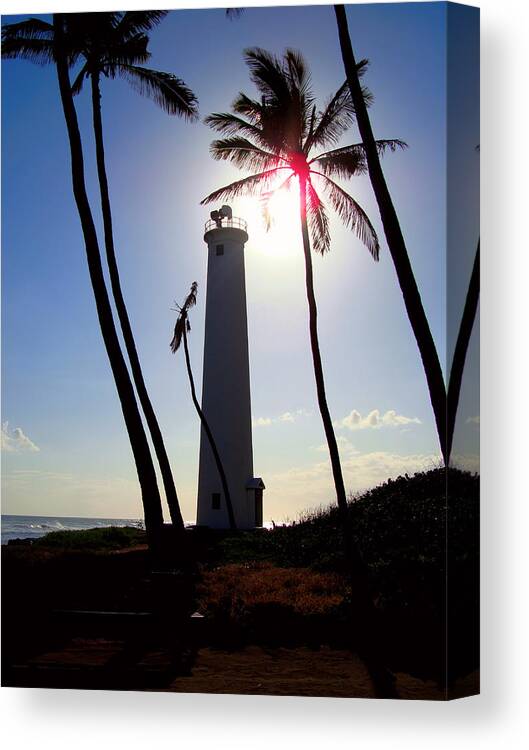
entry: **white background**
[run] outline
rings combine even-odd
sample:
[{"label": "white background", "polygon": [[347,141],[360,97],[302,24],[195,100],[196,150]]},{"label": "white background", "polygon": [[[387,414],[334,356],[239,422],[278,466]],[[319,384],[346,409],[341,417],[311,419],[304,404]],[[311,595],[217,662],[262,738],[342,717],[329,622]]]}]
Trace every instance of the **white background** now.
[{"label": "white background", "polygon": [[[529,426],[528,373],[527,362],[529,249],[526,237],[529,209],[527,188],[529,135],[527,95],[529,88],[529,4],[524,0],[482,0],[482,149],[482,409],[482,585],[483,599],[482,696],[450,703],[392,702],[357,700],[32,690],[1,689],[2,738],[17,747],[62,748],[155,748],[164,744],[204,748],[317,748],[355,745],[367,750],[372,748],[422,750],[472,748],[504,750],[526,746],[529,738],[528,684],[529,668],[527,641],[529,637],[528,599],[529,463],[527,432]],[[38,0],[0,0],[1,13],[117,9],[117,3]],[[161,2],[157,7],[193,7],[231,4],[230,2]],[[125,0],[125,8],[153,7],[153,2]]]}]

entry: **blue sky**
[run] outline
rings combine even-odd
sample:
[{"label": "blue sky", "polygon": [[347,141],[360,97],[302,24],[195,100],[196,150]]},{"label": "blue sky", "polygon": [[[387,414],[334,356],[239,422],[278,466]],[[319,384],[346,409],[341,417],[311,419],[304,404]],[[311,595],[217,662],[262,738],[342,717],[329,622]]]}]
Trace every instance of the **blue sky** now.
[{"label": "blue sky", "polygon": [[[67,143],[54,70],[18,60],[2,63],[2,400],[3,438],[3,513],[121,517],[142,515],[134,466],[95,313],[79,223],[71,192]],[[123,285],[146,380],[167,443],[185,519],[194,519],[198,463],[199,427],[189,394],[183,359],[170,353],[173,301],[183,297],[194,279],[199,283],[199,303],[193,315],[190,345],[197,382],[201,381],[206,261],[203,226],[210,210],[198,204],[209,191],[241,175],[234,167],[213,161],[207,151],[214,134],[203,123],[189,124],[168,116],[121,81],[103,81],[103,113],[116,244]],[[336,421],[347,486],[355,492],[403,472],[430,466],[437,460],[438,447],[425,380],[367,177],[344,185],[369,213],[382,241],[381,261],[376,265],[360,242],[333,217],[331,254],[314,260],[321,344],[331,413]],[[446,361],[446,110],[446,4],[349,5],[348,20],[356,55],[371,60],[365,80],[376,97],[370,114],[377,138],[402,138],[410,148],[384,158],[384,168],[408,245],[409,252],[442,361]],[[250,221],[246,257],[255,473],[266,481],[265,517],[279,520],[333,500],[332,484],[317,406],[308,336],[301,242],[296,214],[281,206],[274,229],[266,235],[256,201],[233,201],[234,213]],[[178,74],[198,95],[201,115],[226,110],[239,90],[252,91],[241,53],[245,47],[260,46],[280,54],[287,46],[301,50],[311,67],[314,87],[321,105],[344,80],[333,10],[331,6],[250,9],[236,22],[228,22],[222,9],[172,12],[152,34],[150,66]],[[478,233],[476,206],[460,191],[453,244],[461,243],[462,272],[448,282],[458,315]],[[457,129],[457,164],[450,187],[464,180],[477,185],[479,129],[477,117],[467,117]],[[462,399],[458,445],[469,457],[477,452],[478,399],[468,386]],[[88,90],[76,99],[83,137],[89,190],[98,216]],[[465,92],[476,87],[477,76],[464,61],[473,59],[478,42],[476,32],[457,48],[461,58],[459,100],[474,109]],[[462,16],[460,33],[470,31],[471,19]],[[360,140],[353,127],[343,144]],[[477,355],[477,338],[470,354]]]}]

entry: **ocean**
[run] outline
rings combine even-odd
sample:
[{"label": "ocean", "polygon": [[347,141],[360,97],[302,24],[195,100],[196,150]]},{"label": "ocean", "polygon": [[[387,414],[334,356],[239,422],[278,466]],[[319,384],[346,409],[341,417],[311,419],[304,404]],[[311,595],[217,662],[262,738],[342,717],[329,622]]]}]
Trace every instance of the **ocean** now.
[{"label": "ocean", "polygon": [[80,530],[113,526],[121,527],[126,526],[144,527],[143,521],[136,519],[114,519],[92,518],[60,517],[7,515],[1,514],[1,544],[5,544],[11,539],[19,538],[34,539],[41,537],[52,531],[73,530]]}]

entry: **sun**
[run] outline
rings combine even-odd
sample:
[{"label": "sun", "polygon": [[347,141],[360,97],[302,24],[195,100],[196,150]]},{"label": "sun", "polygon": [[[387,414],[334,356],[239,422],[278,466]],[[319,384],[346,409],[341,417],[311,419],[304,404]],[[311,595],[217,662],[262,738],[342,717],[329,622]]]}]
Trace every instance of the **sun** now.
[{"label": "sun", "polygon": [[254,251],[268,256],[272,255],[278,258],[296,255],[302,252],[302,244],[299,211],[299,193],[295,179],[291,180],[288,187],[276,192],[272,197],[269,203],[269,212],[272,222],[269,230],[267,231],[259,197],[244,198],[238,201],[237,214],[246,219],[248,223],[250,240]]}]

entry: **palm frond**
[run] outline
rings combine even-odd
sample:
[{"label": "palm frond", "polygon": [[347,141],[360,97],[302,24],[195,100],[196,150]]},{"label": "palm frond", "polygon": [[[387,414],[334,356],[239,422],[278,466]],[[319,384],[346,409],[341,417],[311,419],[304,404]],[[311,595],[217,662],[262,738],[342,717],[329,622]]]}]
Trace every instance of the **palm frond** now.
[{"label": "palm frond", "polygon": [[219,200],[234,198],[245,194],[250,195],[255,195],[266,191],[278,176],[278,172],[283,169],[289,169],[289,167],[277,167],[273,169],[263,171],[234,182],[221,188],[211,193],[199,203],[203,205]]},{"label": "palm frond", "polygon": [[74,96],[79,94],[81,92],[83,84],[85,77],[87,77],[89,69],[88,67],[88,63],[85,63],[77,75],[71,87],[72,93]]},{"label": "palm frond", "polygon": [[307,218],[313,249],[317,252],[323,255],[330,250],[330,241],[329,220],[325,208],[312,183],[308,179],[307,184]]},{"label": "palm frond", "polygon": [[361,59],[356,65],[358,77],[361,78],[363,77],[367,70],[369,65],[369,60],[365,58]]},{"label": "palm frond", "polygon": [[91,69],[97,69],[114,78],[116,65],[121,64],[137,65],[147,62],[151,56],[147,49],[149,39],[144,31],[137,29],[126,30],[121,28],[120,24],[124,14],[111,12],[65,13],[66,36],[70,45],[80,50],[85,59],[89,60]]},{"label": "palm frond", "polygon": [[183,336],[185,330],[190,332],[191,328],[188,318],[188,313],[191,308],[196,305],[198,286],[196,281],[192,283],[190,292],[187,296],[183,304],[179,309],[179,314],[175,326],[172,339],[170,343],[170,347],[173,354],[179,349]]},{"label": "palm frond", "polygon": [[301,143],[307,134],[314,102],[314,97],[311,87],[311,76],[307,65],[301,53],[288,48],[284,54],[284,67],[288,77],[291,99],[290,112],[290,130],[288,142],[301,148]]},{"label": "palm frond", "polygon": [[[408,148],[408,144],[400,139],[381,139],[376,141],[377,150],[379,155],[383,155],[388,148],[391,152],[395,152],[399,148],[403,150]],[[359,147],[364,148],[364,144],[357,144]]]},{"label": "palm frond", "polygon": [[274,151],[288,150],[289,144],[299,138],[300,122],[299,105],[293,102],[289,94],[285,95],[282,101],[263,96],[261,102],[252,99],[241,91],[232,103],[233,115],[245,117],[257,130],[252,133],[261,145]]},{"label": "palm frond", "polygon": [[316,119],[317,123],[310,136],[308,136],[303,147],[304,152],[308,155],[313,147],[337,142],[341,136],[350,126],[354,120],[354,110],[349,89],[347,82],[345,82],[330,99],[325,108]]},{"label": "palm frond", "polygon": [[245,49],[244,53],[245,61],[250,70],[250,78],[261,94],[269,100],[269,104],[281,103],[290,99],[290,92],[287,78],[281,61],[273,54],[259,47]]},{"label": "palm frond", "polygon": [[[318,155],[309,161],[309,165],[314,165],[326,175],[344,178],[349,178],[366,172],[367,164],[364,145],[359,143],[331,150]],[[407,144],[401,140],[395,139],[383,139],[376,142],[379,155],[383,155],[386,150],[394,151],[398,148],[406,148]]]},{"label": "palm frond", "polygon": [[[250,77],[262,96],[262,104],[253,109],[253,122],[260,125],[262,130],[262,138],[266,144],[275,151],[282,150],[300,150],[302,134],[305,130],[311,106],[308,72],[300,54],[288,49],[282,61],[271,53],[258,47],[245,50],[245,60],[250,70]],[[245,113],[237,110],[237,114]],[[248,99],[243,103],[248,105]]]},{"label": "palm frond", "polygon": [[316,125],[317,120],[317,116],[316,105],[313,105],[309,121],[308,129],[306,138],[306,142],[308,142],[312,139]]},{"label": "palm frond", "polygon": [[[324,152],[311,159],[309,163],[315,162],[325,157],[337,155],[347,152],[355,152],[365,154],[365,148],[363,143],[357,143]],[[404,149],[408,147],[407,143],[398,139],[381,139],[376,141],[377,149],[379,155],[383,155],[386,150],[395,151],[399,148]]]},{"label": "palm frond", "polygon": [[254,124],[258,124],[261,123],[263,107],[262,103],[252,99],[242,92],[240,92],[234,100],[231,106],[234,113],[238,115],[242,115],[246,117]]},{"label": "palm frond", "polygon": [[239,8],[233,7],[235,8],[227,8],[226,11],[226,15],[229,20],[234,20],[239,17],[243,13],[244,9],[243,8]]},{"label": "palm frond", "polygon": [[221,133],[228,135],[241,134],[254,137],[256,140],[260,140],[262,136],[262,131],[256,125],[246,121],[242,118],[230,113],[213,113],[204,118],[204,123],[213,129]]},{"label": "palm frond", "polygon": [[192,283],[190,292],[185,301],[184,305],[184,309],[187,311],[192,307],[196,305],[198,286],[196,281]]},{"label": "palm frond", "polygon": [[64,23],[65,33],[79,38],[84,37],[85,39],[98,37],[108,39],[111,35],[121,16],[121,13],[105,12],[95,12],[70,13],[62,14],[62,19]]},{"label": "palm frond", "polygon": [[237,136],[231,136],[226,138],[213,141],[210,147],[210,154],[217,160],[223,160],[231,162],[240,169],[257,170],[266,170],[281,165],[281,163],[287,164],[286,160],[280,156],[262,149],[255,145],[247,139]]},{"label": "palm frond", "polygon": [[165,72],[153,70],[133,65],[121,65],[116,68],[116,73],[127,80],[139,93],[148,97],[169,114],[182,116],[190,120],[195,120],[198,116],[197,98],[182,80],[171,74]]},{"label": "palm frond", "polygon": [[69,47],[73,47],[86,57],[93,56],[94,48],[98,49],[98,55],[103,47],[116,46],[116,40],[114,30],[115,20],[120,14],[105,12],[85,12],[83,13],[66,13],[62,15],[64,26],[64,38]]},{"label": "palm frond", "polygon": [[2,58],[7,59],[22,58],[38,64],[48,64],[54,60],[54,30],[52,25],[40,19],[30,18],[24,21],[2,26]]},{"label": "palm frond", "polygon": [[312,98],[311,85],[311,76],[307,65],[302,55],[299,51],[288,48],[284,54],[285,69],[288,71],[288,76],[290,83],[291,93],[298,90],[305,99]]},{"label": "palm frond", "polygon": [[291,100],[283,105],[275,107],[266,105],[261,118],[262,134],[262,140],[268,148],[276,152],[292,153],[300,151],[302,139],[307,126],[307,120],[299,101]]},{"label": "palm frond", "polygon": [[23,21],[2,26],[2,41],[9,39],[19,38],[30,39],[46,39],[52,41],[54,34],[53,25],[46,22],[40,19],[33,17]]},{"label": "palm frond", "polygon": [[94,52],[92,55],[88,54],[92,61],[92,65],[97,63],[107,74],[110,73],[114,78],[118,65],[137,65],[145,63],[152,57],[148,49],[149,37],[143,33],[138,33],[124,41],[119,39],[115,44],[111,39],[108,45],[106,43],[102,51],[96,41]]},{"label": "palm frond", "polygon": [[179,348],[183,337],[184,329],[185,324],[186,320],[182,315],[179,315],[176,322],[173,333],[173,337],[170,343],[170,347],[173,354],[175,354]]},{"label": "palm frond", "polygon": [[44,65],[53,62],[55,58],[54,48],[54,43],[46,39],[30,38],[8,38],[3,40],[1,52],[3,59],[10,59],[21,58],[37,64]]},{"label": "palm frond", "polygon": [[[346,80],[329,100],[323,111],[319,113],[314,125],[310,128],[303,147],[304,152],[307,156],[313,147],[324,146],[328,144],[337,143],[342,134],[349,128],[355,118],[355,112]],[[357,64],[357,70],[360,77],[364,74],[368,66],[368,61],[364,59]],[[367,88],[363,88],[364,98],[369,106],[372,101],[372,96]]]},{"label": "palm frond", "polygon": [[116,30],[119,36],[124,40],[135,35],[139,32],[145,32],[149,31],[156,26],[168,15],[168,11],[160,10],[156,11],[127,11],[123,13],[116,26]]},{"label": "palm frond", "polygon": [[365,173],[367,169],[367,162],[363,151],[355,148],[343,148],[327,154],[319,156],[311,160],[308,164],[316,166],[324,175],[333,176],[346,179]]},{"label": "palm frond", "polygon": [[376,232],[367,215],[358,203],[344,190],[332,180],[322,173],[314,172],[324,179],[324,188],[334,209],[338,214],[345,225],[349,228],[354,231],[360,240],[366,247],[377,262],[379,258],[379,242]]}]

